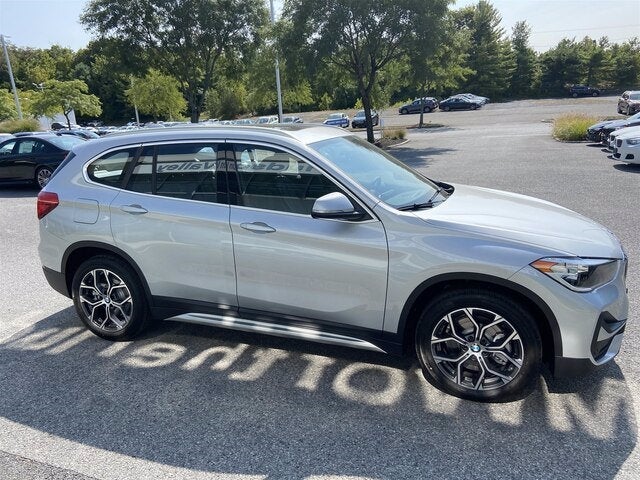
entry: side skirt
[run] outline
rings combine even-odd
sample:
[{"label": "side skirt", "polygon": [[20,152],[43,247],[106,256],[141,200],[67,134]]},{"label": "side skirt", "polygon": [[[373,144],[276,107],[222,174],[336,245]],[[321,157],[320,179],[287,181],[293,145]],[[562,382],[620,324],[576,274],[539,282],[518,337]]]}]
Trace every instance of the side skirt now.
[{"label": "side skirt", "polygon": [[299,339],[333,345],[344,346],[384,353],[388,353],[381,348],[365,340],[345,335],[322,331],[317,329],[298,326],[280,324],[221,315],[201,313],[187,313],[167,318],[166,320],[218,327],[227,329],[258,333],[287,338]]}]

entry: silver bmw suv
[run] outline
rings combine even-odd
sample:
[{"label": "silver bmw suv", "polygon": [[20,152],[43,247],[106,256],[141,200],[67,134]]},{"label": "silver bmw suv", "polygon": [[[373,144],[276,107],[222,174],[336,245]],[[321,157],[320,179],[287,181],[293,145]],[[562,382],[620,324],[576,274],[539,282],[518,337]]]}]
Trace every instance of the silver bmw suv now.
[{"label": "silver bmw suv", "polygon": [[450,394],[478,401],[504,401],[523,397],[533,385],[544,362],[559,376],[573,375],[611,360],[620,350],[628,309],[625,281],[627,261],[619,241],[604,227],[561,206],[521,195],[430,180],[356,136],[333,127],[297,126],[164,129],[111,136],[75,147],[37,198],[40,227],[39,251],[45,276],[55,290],[72,298],[79,317],[93,333],[111,340],[131,339],[154,320],[168,319],[398,354],[416,354],[427,381]]}]

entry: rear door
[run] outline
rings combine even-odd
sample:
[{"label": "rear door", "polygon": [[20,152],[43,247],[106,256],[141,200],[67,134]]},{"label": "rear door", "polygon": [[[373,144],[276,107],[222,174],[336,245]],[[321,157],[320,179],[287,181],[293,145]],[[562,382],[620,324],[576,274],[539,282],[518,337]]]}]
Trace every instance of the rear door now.
[{"label": "rear door", "polygon": [[236,287],[224,161],[225,153],[224,142],[178,142],[144,146],[125,182],[125,187],[112,202],[110,207],[113,236],[117,245],[134,259],[144,273],[156,301],[182,301],[192,304],[197,303],[209,310],[219,307],[236,306]]}]

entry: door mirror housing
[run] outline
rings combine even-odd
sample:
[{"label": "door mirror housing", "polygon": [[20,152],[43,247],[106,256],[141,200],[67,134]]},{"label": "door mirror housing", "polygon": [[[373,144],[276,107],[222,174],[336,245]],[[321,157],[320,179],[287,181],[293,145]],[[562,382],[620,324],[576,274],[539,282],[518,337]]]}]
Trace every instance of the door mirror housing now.
[{"label": "door mirror housing", "polygon": [[356,209],[348,198],[342,192],[332,192],[321,197],[315,200],[311,214],[313,218],[329,219],[348,220],[354,221],[364,218],[366,214],[362,211]]}]

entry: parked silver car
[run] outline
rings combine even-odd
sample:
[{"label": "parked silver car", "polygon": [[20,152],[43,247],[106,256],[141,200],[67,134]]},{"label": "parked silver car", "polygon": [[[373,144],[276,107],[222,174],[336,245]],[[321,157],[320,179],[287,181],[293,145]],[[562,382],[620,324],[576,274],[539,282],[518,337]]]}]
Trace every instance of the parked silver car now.
[{"label": "parked silver car", "polygon": [[399,354],[415,352],[428,382],[458,397],[484,401],[502,401],[522,397],[532,386],[544,361],[559,375],[569,375],[608,362],[619,352],[628,311],[625,283],[627,260],[618,240],[604,227],[563,207],[529,197],[489,189],[431,181],[360,138],[331,127],[295,125],[274,127],[228,127],[147,131],[111,136],[76,146],[37,198],[40,227],[39,251],[46,278],[54,289],[72,298],[79,316],[93,333],[111,340],[132,339],[154,319],[168,319]]}]

